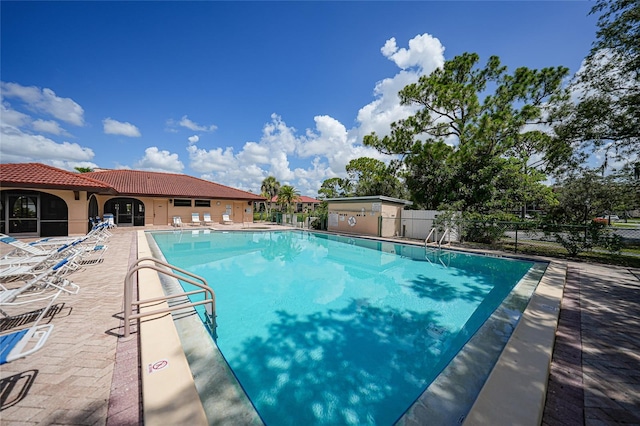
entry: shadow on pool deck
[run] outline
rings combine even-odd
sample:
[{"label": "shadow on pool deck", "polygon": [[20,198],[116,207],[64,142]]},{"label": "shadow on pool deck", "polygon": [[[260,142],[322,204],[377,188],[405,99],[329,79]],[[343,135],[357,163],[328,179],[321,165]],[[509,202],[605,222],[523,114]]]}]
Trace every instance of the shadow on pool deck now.
[{"label": "shadow on pool deck", "polygon": [[[131,365],[137,358],[136,338],[118,343],[121,323],[114,315],[122,311],[123,283],[129,262],[134,232],[142,228],[117,228],[108,243],[109,249],[102,263],[88,267],[71,275],[71,279],[82,287],[78,295],[59,298],[66,308],[51,318],[56,328],[44,348],[29,357],[3,365],[0,374],[0,417],[2,425],[55,424],[141,424],[138,395],[139,373]],[[543,420],[544,425],[640,424],[640,270],[584,263],[568,262],[568,277],[561,308]],[[219,229],[242,229],[242,224],[214,226]],[[168,227],[144,227],[146,231]]]}]

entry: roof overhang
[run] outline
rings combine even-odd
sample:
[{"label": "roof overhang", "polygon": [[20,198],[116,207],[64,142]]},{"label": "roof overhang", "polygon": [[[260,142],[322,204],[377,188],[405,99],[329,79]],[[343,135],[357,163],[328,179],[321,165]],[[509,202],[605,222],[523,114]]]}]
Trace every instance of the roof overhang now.
[{"label": "roof overhang", "polygon": [[345,203],[358,202],[360,201],[365,202],[383,202],[396,204],[407,205],[405,206],[413,205],[413,202],[406,200],[384,196],[363,196],[359,197],[332,198],[324,200],[328,202],[339,203]]},{"label": "roof overhang", "polygon": [[112,188],[98,187],[78,185],[60,185],[43,183],[21,182],[8,182],[0,181],[0,185],[3,189],[10,188],[39,189],[63,190],[78,191],[84,191],[103,194],[116,194],[117,192]]}]

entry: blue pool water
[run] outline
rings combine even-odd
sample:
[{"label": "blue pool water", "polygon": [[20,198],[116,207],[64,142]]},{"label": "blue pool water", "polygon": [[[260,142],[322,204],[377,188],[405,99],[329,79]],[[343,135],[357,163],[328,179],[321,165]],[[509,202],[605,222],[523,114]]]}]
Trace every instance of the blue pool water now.
[{"label": "blue pool water", "polygon": [[295,231],[259,232],[215,232],[207,233],[154,233],[154,238],[167,261],[205,278],[217,294],[217,345],[240,383],[267,425],[390,424],[396,421],[438,375],[532,266],[531,262],[447,252],[438,255],[421,247],[330,235]]}]

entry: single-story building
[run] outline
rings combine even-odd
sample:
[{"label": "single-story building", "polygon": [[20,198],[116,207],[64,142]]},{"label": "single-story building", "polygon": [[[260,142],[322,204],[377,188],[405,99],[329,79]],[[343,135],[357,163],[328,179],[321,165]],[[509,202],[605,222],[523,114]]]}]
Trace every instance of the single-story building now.
[{"label": "single-story building", "polygon": [[[294,201],[293,205],[295,213],[308,213],[314,211],[321,203],[321,201],[311,197],[301,195],[297,197]],[[268,203],[269,211],[281,211],[281,206],[278,202],[278,197],[274,196],[270,201],[257,202],[255,206],[256,211],[265,211]]]},{"label": "single-story building", "polygon": [[405,206],[413,205],[411,201],[383,196],[362,196],[364,197],[331,198],[327,199],[328,205],[328,220],[327,227],[328,231],[387,237],[391,237],[401,235],[400,221],[401,213]]},{"label": "single-story building", "polygon": [[227,213],[234,222],[251,222],[253,218],[253,202],[265,200],[261,196],[187,175],[133,170],[99,170],[87,173],[75,173],[38,163],[18,163],[14,164],[0,164],[0,232],[14,236],[48,236],[79,235],[87,232],[92,219],[113,213],[115,223],[120,226],[166,225],[172,222],[172,216],[180,216],[184,224],[190,223],[192,213],[210,213],[213,222],[222,222],[222,215]]}]

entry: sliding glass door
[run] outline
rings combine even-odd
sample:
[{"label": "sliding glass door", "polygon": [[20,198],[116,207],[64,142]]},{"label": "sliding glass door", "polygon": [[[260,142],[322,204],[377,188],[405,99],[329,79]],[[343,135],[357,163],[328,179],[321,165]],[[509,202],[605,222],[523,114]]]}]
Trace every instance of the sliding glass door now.
[{"label": "sliding glass door", "polygon": [[62,236],[68,234],[68,208],[66,202],[61,198],[55,195],[43,192],[23,190],[7,190],[1,192],[0,215],[1,213],[0,231],[9,235],[21,237],[40,236],[44,237],[53,236]]},{"label": "sliding glass door", "polygon": [[39,197],[36,195],[9,195],[7,204],[8,208],[8,234],[32,234],[37,236],[39,232],[38,224]]}]

